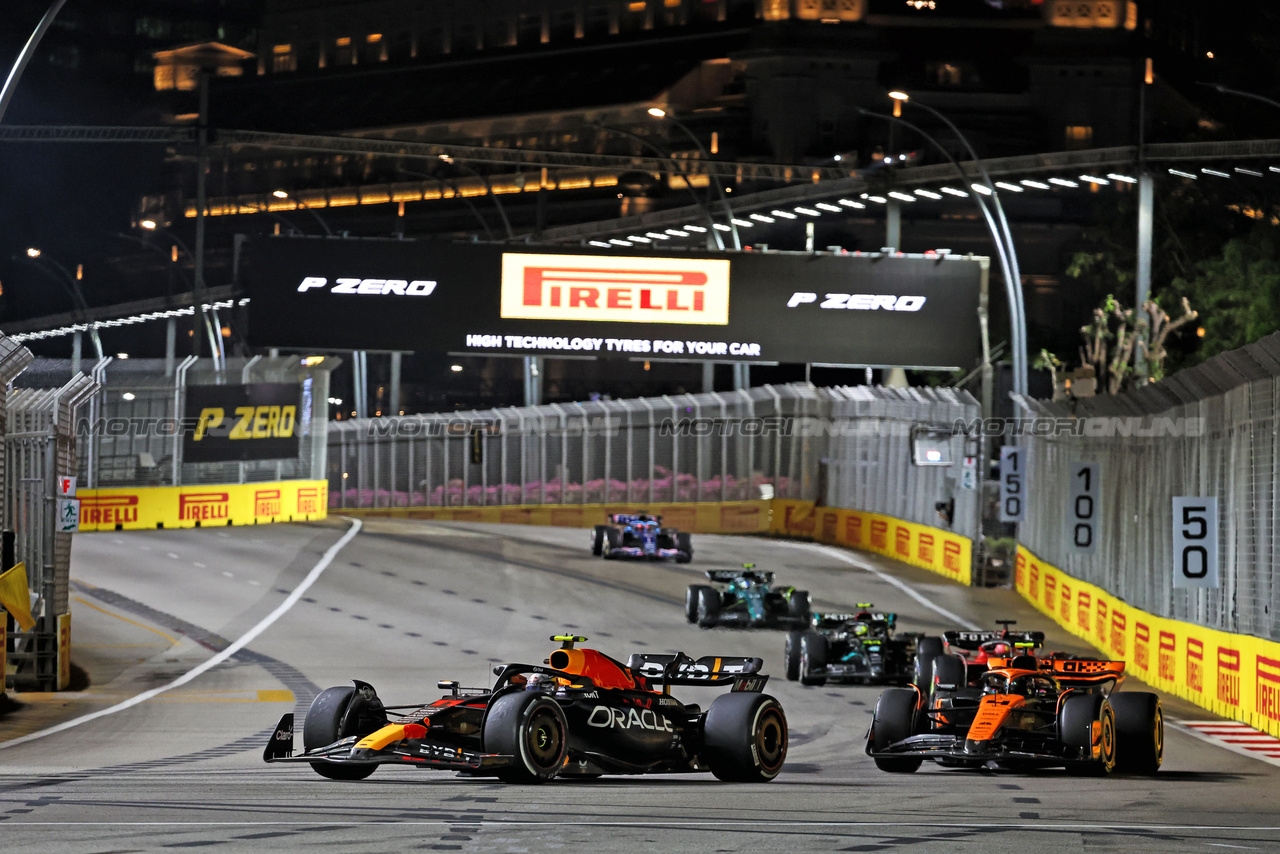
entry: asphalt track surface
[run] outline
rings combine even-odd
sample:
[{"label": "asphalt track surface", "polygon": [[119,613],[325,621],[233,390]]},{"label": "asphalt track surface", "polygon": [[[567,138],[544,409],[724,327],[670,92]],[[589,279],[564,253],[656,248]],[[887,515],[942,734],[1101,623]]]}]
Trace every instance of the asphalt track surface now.
[{"label": "asphalt track surface", "polygon": [[[861,751],[878,687],[803,687],[782,678],[782,632],[696,629],[683,618],[683,592],[707,568],[731,568],[749,560],[810,591],[816,609],[848,610],[863,601],[900,613],[900,629],[940,632],[955,622],[920,603],[920,597],[972,625],[1012,616],[1024,627],[1040,623],[1010,590],[968,590],[882,559],[819,547],[751,538],[695,536],[696,561],[688,566],[604,561],[588,556],[585,531],[371,519],[316,579],[313,568],[348,530],[348,521],[318,525],[79,535],[73,561],[77,662],[94,677],[90,691],[39,698],[0,720],[0,843],[6,851],[113,852],[169,849],[311,851],[912,851],[1152,851],[1276,850],[1280,845],[1279,768],[1169,730],[1164,768],[1154,778],[1077,779],[1057,770],[1027,774],[947,770],[927,763],[916,775],[882,774]],[[591,645],[623,660],[633,651],[762,656],[789,719],[792,745],[782,774],[770,784],[724,784],[707,775],[626,777],[519,787],[418,769],[383,768],[361,783],[324,780],[303,765],[265,765],[260,758],[264,741],[282,712],[304,712],[313,693],[356,677],[373,683],[387,704],[435,699],[439,678],[487,687],[493,662],[541,660],[552,647],[547,637],[564,629],[589,636]],[[107,708],[196,669],[274,613],[278,617],[243,649],[193,680],[135,705],[33,740],[13,742],[56,723]],[[1167,700],[1169,717],[1206,718],[1192,707]],[[714,695],[708,689],[683,689],[676,695],[705,704]],[[314,582],[287,611],[280,608],[310,574]],[[1051,631],[1051,647],[1079,649]]]}]

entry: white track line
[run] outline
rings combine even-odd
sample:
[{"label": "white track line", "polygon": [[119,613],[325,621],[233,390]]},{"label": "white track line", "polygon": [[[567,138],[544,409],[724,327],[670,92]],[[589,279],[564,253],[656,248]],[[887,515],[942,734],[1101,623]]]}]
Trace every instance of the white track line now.
[{"label": "white track line", "polygon": [[815,551],[853,565],[876,576],[883,581],[899,589],[921,604],[959,626],[970,631],[981,631],[980,627],[935,603],[899,579],[879,569],[873,565],[845,551],[833,547],[808,543],[789,543],[797,547]]},{"label": "white track line", "polygon": [[905,820],[888,821],[778,820],[757,817],[737,819],[717,817],[712,824],[704,820],[629,820],[497,819],[477,817],[473,818],[410,820],[400,819],[342,820],[175,821],[5,821],[3,827],[57,827],[63,830],[81,827],[243,828],[262,827],[321,827],[340,828],[377,827],[443,827],[472,825],[488,829],[507,827],[536,828],[540,827],[669,828],[721,832],[724,827],[746,827],[748,832],[757,828],[830,828],[837,829],[908,828],[930,830],[976,829],[1095,832],[1208,831],[1244,833],[1280,833],[1280,826],[1159,824],[1129,824],[1037,821],[1031,822],[928,822]]},{"label": "white track line", "polygon": [[254,640],[289,610],[315,582],[345,545],[353,539],[362,527],[361,520],[352,518],[350,529],[324,553],[320,560],[296,588],[287,596],[283,602],[260,622],[219,653],[168,684],[146,691],[118,704],[24,736],[0,743],[0,750],[12,747],[54,734],[137,705],[165,692],[191,682],[209,670],[223,663]]}]

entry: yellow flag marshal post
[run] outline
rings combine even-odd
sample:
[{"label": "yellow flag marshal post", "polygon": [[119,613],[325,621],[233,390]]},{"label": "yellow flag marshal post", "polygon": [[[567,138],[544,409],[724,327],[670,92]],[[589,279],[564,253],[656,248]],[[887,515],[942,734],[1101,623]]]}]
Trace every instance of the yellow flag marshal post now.
[{"label": "yellow flag marshal post", "polygon": [[31,614],[27,575],[24,563],[19,563],[10,569],[0,574],[0,606],[13,616],[22,631],[27,631],[35,626],[35,621]]}]

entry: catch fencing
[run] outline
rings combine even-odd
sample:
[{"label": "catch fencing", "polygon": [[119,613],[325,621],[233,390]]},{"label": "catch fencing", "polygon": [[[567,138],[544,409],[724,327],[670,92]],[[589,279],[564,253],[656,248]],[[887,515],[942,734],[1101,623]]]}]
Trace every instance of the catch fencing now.
[{"label": "catch fencing", "polygon": [[[311,364],[297,357],[271,359],[260,357],[227,359],[223,369],[216,369],[212,359],[197,360],[192,356],[174,363],[161,359],[122,359],[106,357],[94,364],[89,373],[100,387],[80,413],[76,425],[82,449],[79,459],[80,486],[87,488],[138,487],[250,483],[271,481],[321,479],[324,471],[325,425],[328,415],[329,373],[340,361],[332,358]],[[184,423],[187,390],[194,386],[251,384],[256,383],[300,384],[301,402],[297,418],[299,449],[296,458],[192,463],[183,460],[183,436],[195,427]],[[72,376],[70,360],[37,359],[21,377],[21,385],[41,387],[60,385]]]},{"label": "catch fencing", "polygon": [[[973,539],[977,533],[978,493],[960,482],[967,440],[950,432],[955,421],[979,418],[979,404],[968,394],[950,389],[818,388],[805,383],[735,391],[346,421],[329,424],[330,509],[732,501],[765,498],[792,498],[885,514],[927,525],[945,526],[934,505],[955,499],[953,530]],[[923,433],[934,437],[949,464],[913,465],[913,448]]]},{"label": "catch fencing", "polygon": [[95,381],[81,373],[70,377],[57,388],[8,388],[34,360],[29,350],[0,335],[0,422],[3,468],[0,472],[0,514],[3,520],[3,572],[18,563],[25,565],[35,625],[29,631],[14,631],[15,623],[9,617],[2,659],[6,658],[15,665],[14,682],[40,691],[66,687],[70,679],[69,640],[69,574],[72,533],[79,514],[73,502],[69,504],[70,520],[60,519],[63,497],[58,488],[59,481],[77,471],[75,419],[78,408],[98,389]]},{"label": "catch fencing", "polygon": [[[1275,493],[1280,471],[1280,333],[1128,394],[1084,399],[1075,403],[1018,401],[1030,423],[1021,432],[1035,434],[1008,440],[1028,449],[1028,506],[1018,539],[1039,558],[1074,577],[1093,584],[1150,613],[1224,631],[1280,639],[1280,591],[1275,568],[1280,557],[1280,542],[1274,534],[1280,515]],[[1214,590],[1173,587],[1179,567],[1175,559],[1173,501],[1177,496],[1218,497],[1219,586]],[[1068,525],[1070,467],[1077,462],[1097,462],[1100,479],[1096,552],[1084,553],[1075,548]]]}]

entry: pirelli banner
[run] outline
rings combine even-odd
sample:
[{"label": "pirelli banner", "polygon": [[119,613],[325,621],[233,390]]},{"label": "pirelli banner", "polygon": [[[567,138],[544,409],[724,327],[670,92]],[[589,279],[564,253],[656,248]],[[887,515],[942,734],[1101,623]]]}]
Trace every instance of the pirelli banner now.
[{"label": "pirelli banner", "polygon": [[499,245],[395,241],[322,241],[276,238],[251,243],[242,272],[252,297],[249,338],[254,345],[269,347],[423,350],[457,353],[836,364],[967,369],[977,363],[980,346],[978,307],[986,260],[969,257],[770,252],[712,253],[542,249],[513,250]]},{"label": "pirelli banner", "polygon": [[1255,637],[1224,632],[1154,615],[1138,609],[1094,585],[1077,580],[1020,546],[1016,557],[1016,589],[1037,608],[1073,634],[1095,646],[1113,659],[1125,661],[1127,672],[1149,684],[1189,700],[1224,717],[1235,719],[1280,737],[1280,643]]},{"label": "pirelli banner", "polygon": [[972,584],[972,541],[956,533],[883,515],[848,509],[815,506],[811,501],[774,500],[771,534],[814,540],[872,552],[931,571],[967,587]]},{"label": "pirelli banner", "polygon": [[77,494],[80,505],[80,531],[95,531],[222,526],[317,520],[326,518],[328,505],[328,482],[321,480],[302,480],[243,484],[95,489],[80,489]]}]

